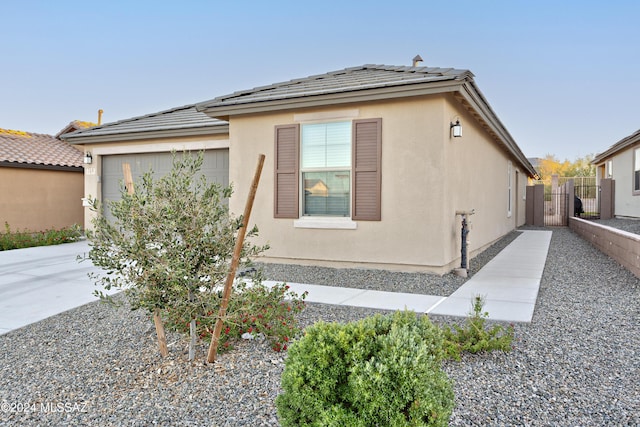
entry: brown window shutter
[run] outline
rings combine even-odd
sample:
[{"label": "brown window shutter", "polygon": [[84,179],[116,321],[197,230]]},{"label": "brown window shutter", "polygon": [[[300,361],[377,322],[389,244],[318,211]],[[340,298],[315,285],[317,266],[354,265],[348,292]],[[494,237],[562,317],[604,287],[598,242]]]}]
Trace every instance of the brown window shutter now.
[{"label": "brown window shutter", "polygon": [[274,218],[299,218],[299,153],[299,125],[293,125],[275,126],[275,166],[274,195]]},{"label": "brown window shutter", "polygon": [[352,154],[353,184],[352,204],[353,208],[352,219],[358,220],[381,221],[381,125],[382,119],[377,119],[355,120],[353,124]]}]

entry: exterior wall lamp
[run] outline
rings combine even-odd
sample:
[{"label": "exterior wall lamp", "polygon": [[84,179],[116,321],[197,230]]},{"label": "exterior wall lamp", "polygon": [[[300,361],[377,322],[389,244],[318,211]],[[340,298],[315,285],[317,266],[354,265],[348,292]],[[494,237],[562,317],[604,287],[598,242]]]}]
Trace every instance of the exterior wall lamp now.
[{"label": "exterior wall lamp", "polygon": [[455,120],[457,121],[455,123],[451,122],[450,124],[450,128],[452,133],[453,138],[461,137],[462,135],[462,127],[459,120]]},{"label": "exterior wall lamp", "polygon": [[90,152],[86,152],[83,159],[85,165],[86,164],[91,164],[92,162],[92,156]]}]

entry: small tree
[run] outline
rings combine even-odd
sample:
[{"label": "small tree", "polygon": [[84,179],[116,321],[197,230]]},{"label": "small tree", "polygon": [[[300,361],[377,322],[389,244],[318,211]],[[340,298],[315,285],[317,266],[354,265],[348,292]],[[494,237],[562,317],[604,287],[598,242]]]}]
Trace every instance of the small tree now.
[{"label": "small tree", "polygon": [[[92,210],[98,214],[92,222],[95,228],[87,233],[92,246],[87,256],[96,265],[106,270],[106,274],[91,277],[107,290],[114,288],[123,289],[133,309],[142,308],[153,314],[171,307],[173,314],[190,320],[191,328],[190,360],[192,359],[196,330],[195,326],[201,318],[214,316],[220,288],[229,270],[237,231],[242,223],[241,219],[232,217],[225,202],[232,194],[232,188],[209,182],[199,172],[203,162],[203,155],[193,156],[186,152],[180,157],[174,154],[173,167],[170,173],[164,177],[154,181],[152,171],[146,172],[132,195],[122,188],[120,201],[109,202],[108,207],[116,221],[110,222],[102,213],[102,207],[96,199],[91,202]],[[244,242],[239,266],[248,267],[251,258],[266,249]],[[101,298],[111,300],[102,291],[95,291]],[[255,236],[258,230],[255,226],[246,236]]]}]

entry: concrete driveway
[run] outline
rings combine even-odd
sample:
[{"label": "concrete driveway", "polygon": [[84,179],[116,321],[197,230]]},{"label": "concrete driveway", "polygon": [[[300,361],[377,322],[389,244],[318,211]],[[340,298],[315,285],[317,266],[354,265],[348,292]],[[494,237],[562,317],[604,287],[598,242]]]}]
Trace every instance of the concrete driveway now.
[{"label": "concrete driveway", "polygon": [[29,248],[5,251],[0,251],[0,335],[26,325],[96,300],[93,291],[97,288],[87,275],[91,271],[101,271],[89,261],[77,262],[77,255],[89,252],[89,245],[87,240],[59,245]]},{"label": "concrete driveway", "polygon": [[[450,316],[466,317],[469,312],[470,302],[475,294],[484,296],[490,319],[514,322],[531,322],[551,238],[551,231],[525,231],[449,297],[398,293],[305,284],[289,283],[292,290],[299,293],[308,292],[307,301],[327,304],[346,305],[391,310],[400,310],[407,308],[420,312]],[[95,286],[87,274],[102,271],[89,261],[77,262],[77,256],[88,252],[90,248],[87,240],[61,245],[5,251],[0,251],[0,335],[51,316],[97,300],[92,294],[95,289],[104,290]]]}]

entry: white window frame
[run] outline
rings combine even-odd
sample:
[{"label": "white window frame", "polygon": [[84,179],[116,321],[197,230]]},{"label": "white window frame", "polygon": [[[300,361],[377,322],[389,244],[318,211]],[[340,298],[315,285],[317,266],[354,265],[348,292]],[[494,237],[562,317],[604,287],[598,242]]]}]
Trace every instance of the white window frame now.
[{"label": "white window frame", "polygon": [[507,194],[508,198],[507,203],[507,217],[511,217],[512,215],[512,162],[508,160],[507,171]]},{"label": "white window frame", "polygon": [[640,178],[636,179],[636,175],[640,170],[640,147],[633,148],[633,161],[632,184],[632,195],[636,196],[640,194],[640,182]]},{"label": "white window frame", "polygon": [[[335,120],[330,121],[302,124],[300,127],[300,168],[299,173],[300,187],[300,217],[331,218],[351,218],[352,213],[351,198],[353,184],[352,181],[352,161],[351,157],[352,145],[352,120]],[[329,125],[333,123],[349,123],[349,141],[348,150],[349,156],[347,164],[343,166],[326,166],[322,167],[318,166],[304,166],[305,142],[303,135],[306,126]],[[337,172],[348,172],[349,175],[347,193],[347,215],[313,215],[305,213],[305,184],[304,175],[308,173],[334,173]]]},{"label": "white window frame", "polygon": [[[351,200],[353,189],[353,182],[352,159],[350,157],[348,166],[317,168],[319,167],[304,167],[302,162],[304,141],[302,136],[304,125],[337,123],[346,122],[350,123],[349,149],[351,154],[353,147],[352,133],[353,127],[353,120],[350,118],[336,118],[332,120],[314,120],[301,123],[300,128],[300,159],[299,178],[300,182],[299,189],[300,192],[299,203],[300,214],[298,219],[294,220],[294,227],[299,228],[345,229],[357,229],[357,223],[352,220],[353,208],[351,204]],[[305,201],[304,174],[315,172],[335,172],[338,171],[345,171],[349,173],[348,206],[348,215],[344,216],[318,215],[311,215],[305,214]]]}]

